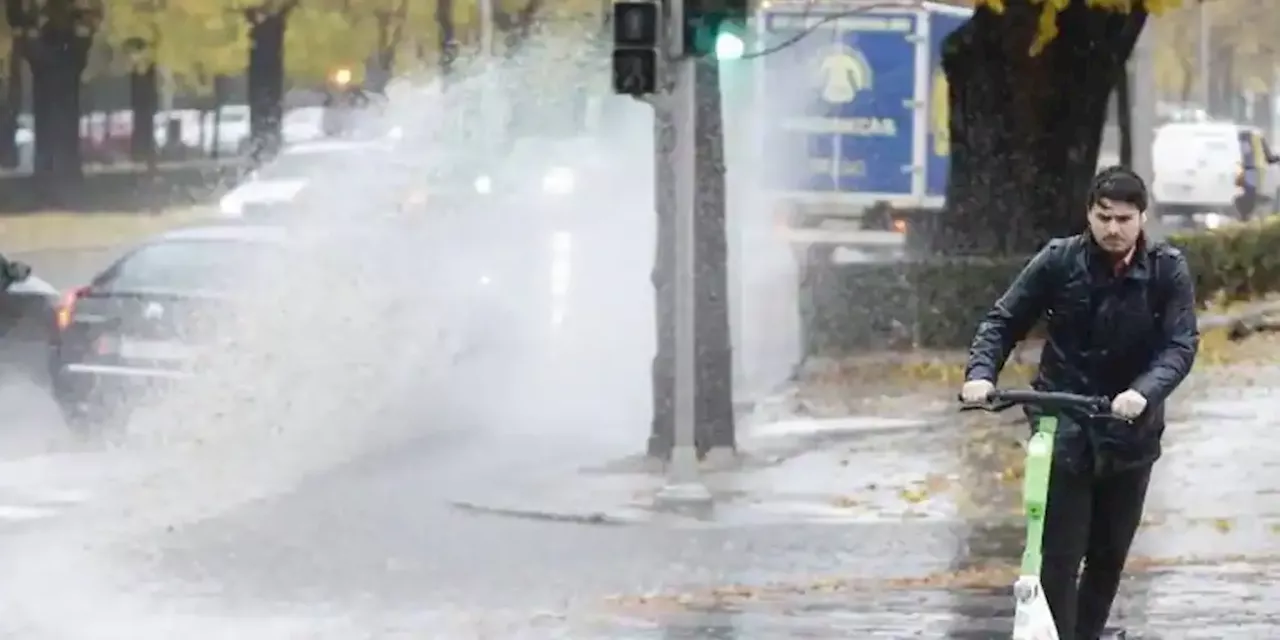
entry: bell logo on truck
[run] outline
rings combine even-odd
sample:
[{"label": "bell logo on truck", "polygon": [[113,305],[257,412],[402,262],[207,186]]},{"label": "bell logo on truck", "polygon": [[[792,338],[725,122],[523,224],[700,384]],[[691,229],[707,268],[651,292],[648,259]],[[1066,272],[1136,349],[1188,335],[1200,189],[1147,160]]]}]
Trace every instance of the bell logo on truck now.
[{"label": "bell logo on truck", "polygon": [[831,104],[847,104],[853,102],[859,92],[872,88],[873,76],[870,67],[862,53],[847,46],[840,46],[835,52],[823,58],[820,65],[820,70],[822,77],[822,89],[821,93],[823,100]]},{"label": "bell logo on truck", "polygon": [[[860,93],[873,89],[873,73],[864,55],[852,47],[841,45],[833,52],[822,58],[819,65],[820,77],[820,95],[823,102],[838,107],[846,107],[852,104]],[[897,125],[892,118],[863,115],[851,117],[847,112],[839,116],[826,118],[825,128],[839,134],[866,137],[894,137],[898,135]],[[872,103],[863,107],[876,108]]]}]

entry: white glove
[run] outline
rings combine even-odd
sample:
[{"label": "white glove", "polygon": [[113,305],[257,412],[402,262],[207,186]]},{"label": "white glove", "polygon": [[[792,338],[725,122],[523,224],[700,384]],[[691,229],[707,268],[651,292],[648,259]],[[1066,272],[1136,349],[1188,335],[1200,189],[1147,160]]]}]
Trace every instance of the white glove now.
[{"label": "white glove", "polygon": [[1129,389],[1116,396],[1113,400],[1111,407],[1112,413],[1121,418],[1128,420],[1134,419],[1141,415],[1147,406],[1148,401],[1142,394],[1134,390]]},{"label": "white glove", "polygon": [[969,404],[978,404],[986,402],[990,393],[994,390],[994,384],[987,380],[979,380],[967,380],[963,385],[960,393],[962,402]]}]

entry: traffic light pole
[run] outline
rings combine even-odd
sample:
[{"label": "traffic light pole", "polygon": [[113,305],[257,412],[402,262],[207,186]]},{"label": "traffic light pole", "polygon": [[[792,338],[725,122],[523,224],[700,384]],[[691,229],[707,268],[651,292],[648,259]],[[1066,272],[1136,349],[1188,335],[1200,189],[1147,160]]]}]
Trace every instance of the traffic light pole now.
[{"label": "traffic light pole", "polygon": [[670,80],[669,91],[659,95],[654,109],[669,109],[674,131],[665,132],[654,147],[661,160],[673,168],[673,172],[658,172],[658,177],[674,175],[676,196],[674,240],[674,334],[673,446],[668,468],[667,484],[655,496],[656,507],[680,511],[703,510],[712,506],[713,498],[700,476],[696,444],[697,397],[696,320],[696,219],[698,181],[695,168],[697,123],[696,70],[697,59],[684,50],[684,0],[668,0],[666,31],[666,71]]},{"label": "traffic light pole", "polygon": [[[696,170],[697,103],[696,88],[696,68],[698,57],[709,52],[700,49],[694,36],[705,10],[695,4],[701,0],[614,0],[613,9],[614,49],[612,55],[614,91],[649,102],[658,114],[655,164],[672,170],[656,172],[656,194],[675,193],[674,203],[661,194],[656,203],[662,213],[674,219],[674,335],[673,444],[668,469],[668,482],[655,497],[655,507],[674,510],[702,512],[714,504],[711,494],[699,476],[696,441],[697,399],[696,314],[696,244],[695,225],[699,185]],[[745,0],[736,12],[745,15]],[[675,185],[665,184],[663,180],[674,180]]]}]

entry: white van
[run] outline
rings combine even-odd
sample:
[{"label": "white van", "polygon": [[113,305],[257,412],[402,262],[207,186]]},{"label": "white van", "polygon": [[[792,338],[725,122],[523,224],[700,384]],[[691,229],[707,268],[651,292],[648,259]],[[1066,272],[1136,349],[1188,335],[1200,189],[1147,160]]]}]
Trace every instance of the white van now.
[{"label": "white van", "polygon": [[1215,227],[1225,218],[1244,219],[1272,213],[1280,197],[1280,170],[1275,164],[1278,159],[1273,154],[1259,130],[1227,122],[1175,122],[1157,128],[1153,148],[1154,177],[1152,189],[1154,199],[1162,216],[1194,216]]}]

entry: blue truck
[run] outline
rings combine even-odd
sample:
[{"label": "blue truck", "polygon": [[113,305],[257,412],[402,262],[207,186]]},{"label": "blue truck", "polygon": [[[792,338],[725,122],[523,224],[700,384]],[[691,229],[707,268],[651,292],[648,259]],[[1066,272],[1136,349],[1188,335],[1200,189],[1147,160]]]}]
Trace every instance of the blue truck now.
[{"label": "blue truck", "polygon": [[927,214],[942,208],[948,174],[950,152],[946,79],[941,68],[942,41],[972,16],[972,9],[925,1],[879,2],[872,0],[839,0],[820,2],[765,2],[756,18],[758,48],[781,48],[758,59],[754,73],[759,132],[764,148],[759,181],[792,229],[814,228],[827,221],[841,221],[846,229],[856,229],[864,241],[879,232],[902,235],[907,219],[892,212]]}]

